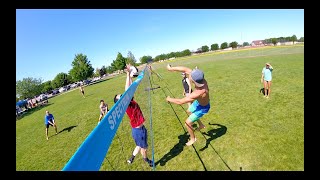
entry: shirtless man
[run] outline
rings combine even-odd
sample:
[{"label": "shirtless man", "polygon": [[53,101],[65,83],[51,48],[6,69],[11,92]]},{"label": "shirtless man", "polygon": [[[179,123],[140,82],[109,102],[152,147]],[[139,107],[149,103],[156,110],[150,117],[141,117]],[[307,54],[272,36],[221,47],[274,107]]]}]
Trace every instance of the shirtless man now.
[{"label": "shirtless man", "polygon": [[184,73],[188,75],[190,80],[195,86],[194,90],[190,95],[183,98],[182,99],[172,98],[169,96],[165,99],[169,102],[174,103],[179,105],[191,102],[193,102],[189,108],[188,110],[189,116],[186,120],[185,122],[188,132],[190,136],[190,140],[186,143],[187,146],[191,146],[196,140],[196,139],[192,126],[193,123],[198,122],[199,126],[197,129],[198,130],[205,128],[204,124],[199,120],[204,114],[207,114],[210,108],[209,89],[203,73],[200,69],[196,69],[192,70],[189,68],[181,66],[172,67],[172,66],[168,64],[167,66],[167,70],[172,71],[176,71]]}]

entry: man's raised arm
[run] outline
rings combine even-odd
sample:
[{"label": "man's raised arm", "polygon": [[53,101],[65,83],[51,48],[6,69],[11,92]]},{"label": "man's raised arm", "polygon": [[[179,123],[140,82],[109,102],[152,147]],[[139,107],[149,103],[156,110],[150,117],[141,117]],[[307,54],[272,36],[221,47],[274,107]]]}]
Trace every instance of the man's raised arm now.
[{"label": "man's raised arm", "polygon": [[172,71],[176,71],[183,72],[187,74],[189,74],[193,71],[191,69],[186,67],[180,66],[178,66],[174,67],[169,64],[167,66],[167,70]]},{"label": "man's raised arm", "polygon": [[127,64],[126,68],[127,70],[126,82],[125,87],[125,92],[127,90],[132,83],[132,78],[130,76],[130,64]]}]

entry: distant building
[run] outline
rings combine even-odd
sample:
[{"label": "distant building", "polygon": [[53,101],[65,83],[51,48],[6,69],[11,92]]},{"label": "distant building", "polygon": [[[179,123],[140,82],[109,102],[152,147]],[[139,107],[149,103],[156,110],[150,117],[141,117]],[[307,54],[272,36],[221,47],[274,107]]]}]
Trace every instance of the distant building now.
[{"label": "distant building", "polygon": [[297,41],[293,42],[294,41],[289,41],[285,42],[280,42],[280,45],[293,45],[299,43]]},{"label": "distant building", "polygon": [[222,50],[226,51],[232,50],[232,47],[229,47]]},{"label": "distant building", "polygon": [[256,41],[252,41],[251,46],[264,46],[265,42],[264,40],[254,40]]}]

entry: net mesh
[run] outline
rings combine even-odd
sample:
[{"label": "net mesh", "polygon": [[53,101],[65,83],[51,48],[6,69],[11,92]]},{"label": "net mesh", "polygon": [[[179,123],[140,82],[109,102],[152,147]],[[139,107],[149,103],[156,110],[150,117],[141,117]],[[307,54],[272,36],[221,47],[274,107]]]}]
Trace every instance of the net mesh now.
[{"label": "net mesh", "polygon": [[[153,73],[146,69],[144,77],[140,83],[134,95],[136,101],[138,102],[146,120],[145,125],[148,131],[148,143],[149,147],[147,153],[148,158],[154,160],[154,154],[156,154],[155,164],[163,164],[174,156],[177,156],[179,149],[178,145],[182,144],[183,146],[188,137],[183,123],[186,117],[186,106],[172,106],[166,102],[166,106],[160,106],[166,108],[171,108],[172,112],[173,122],[162,121],[161,110],[154,111],[155,124],[154,127],[157,127],[157,123],[161,123],[166,125],[169,128],[173,126],[179,130],[178,134],[171,134],[172,137],[178,137],[179,141],[172,149],[166,154],[160,154],[162,143],[164,142],[161,138],[157,140],[158,132],[163,130],[158,128],[154,129],[156,136],[153,135],[152,118],[152,105],[151,98],[156,104],[164,103],[164,98],[168,95],[172,97],[176,96],[181,93],[181,89],[169,88],[175,86],[174,82],[167,80],[167,74],[164,72],[166,63],[158,63],[152,65]],[[130,158],[135,147],[135,143],[131,134],[131,127],[129,122],[129,118],[125,115],[114,138],[100,170],[107,171],[151,171],[155,169],[148,166],[148,164],[144,162],[140,153],[136,157],[133,163],[129,165],[126,161]],[[238,58],[246,58],[260,56],[269,56],[283,54],[303,53],[304,48],[298,47],[280,48],[269,47],[262,49],[249,49],[245,51],[221,52],[215,52],[215,54],[211,56],[197,56],[193,58],[188,58],[183,60],[183,64],[187,66],[194,64],[195,59],[201,58],[201,64],[222,60],[230,60]],[[225,165],[221,165],[227,170],[231,170],[230,168],[224,160],[213,147],[211,147]],[[181,62],[172,61],[170,64],[175,65],[181,64]],[[159,144],[155,144],[156,150],[154,153],[153,140],[157,143],[159,140]],[[166,168],[166,166],[162,166],[162,170],[171,170]],[[205,170],[207,168],[202,161],[201,162]],[[152,95],[157,93],[156,97]],[[170,151],[175,149],[174,153]],[[124,83],[119,85],[124,86]],[[171,163],[175,163],[172,160]]]},{"label": "net mesh", "polygon": [[[155,169],[149,166],[143,159],[140,151],[136,156],[132,164],[128,164],[127,160],[131,157],[133,151],[136,146],[131,134],[132,132],[128,116],[125,114],[118,129],[110,147],[103,163],[100,169],[102,171],[150,171]],[[147,68],[143,67],[143,70],[145,70],[144,77],[141,81],[136,90],[134,94],[134,100],[138,103],[143,114],[145,119],[145,123],[144,124],[147,130],[148,134],[148,143],[147,156],[150,160],[154,159],[153,156],[153,141],[152,124],[151,97],[150,99],[152,88],[150,82],[150,73]],[[123,82],[123,87],[126,82]],[[133,81],[136,79],[134,77]]]}]

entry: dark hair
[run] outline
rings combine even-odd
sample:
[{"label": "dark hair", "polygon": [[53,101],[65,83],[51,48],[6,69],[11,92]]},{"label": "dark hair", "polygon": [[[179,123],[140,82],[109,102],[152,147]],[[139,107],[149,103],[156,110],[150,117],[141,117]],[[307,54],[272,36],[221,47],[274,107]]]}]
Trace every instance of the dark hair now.
[{"label": "dark hair", "polygon": [[[117,99],[118,94],[117,93],[114,97],[114,103],[115,103],[120,99]],[[122,95],[121,93],[120,98]]]},{"label": "dark hair", "polygon": [[[117,95],[118,95],[117,93],[114,97],[114,103],[115,103],[120,99],[117,99]],[[134,98],[134,95],[131,100],[131,102]],[[121,98],[122,94],[120,94],[120,96]]]},{"label": "dark hair", "polygon": [[100,100],[100,104],[102,102],[104,102],[104,100]]}]

